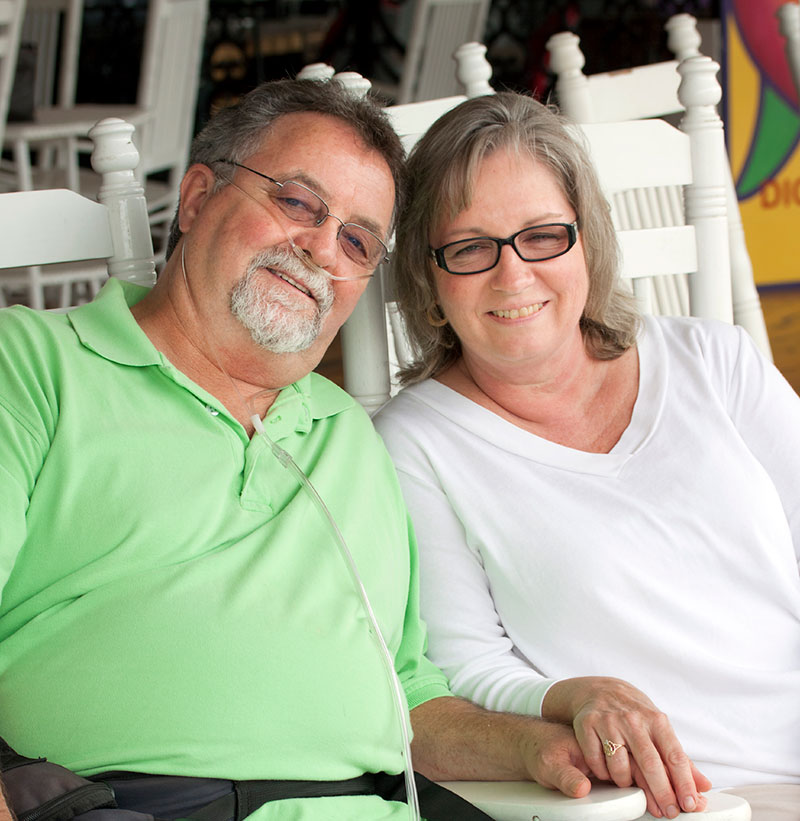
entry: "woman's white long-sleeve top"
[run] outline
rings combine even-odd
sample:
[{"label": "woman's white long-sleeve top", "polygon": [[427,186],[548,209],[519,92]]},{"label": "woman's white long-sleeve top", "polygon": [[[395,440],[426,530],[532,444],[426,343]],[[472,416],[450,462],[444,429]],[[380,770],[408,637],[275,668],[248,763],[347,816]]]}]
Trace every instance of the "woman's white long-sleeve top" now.
[{"label": "woman's white long-sleeve top", "polygon": [[687,753],[717,787],[748,783],[800,782],[800,399],[741,329],[714,322],[646,317],[639,339],[640,386],[630,424],[609,454],[588,453],[562,446],[530,434],[433,380],[403,390],[375,419],[396,464],[421,547],[422,611],[430,632],[429,656],[450,678],[453,691],[493,709],[538,714],[546,688],[557,679],[588,675],[617,676],[642,689],[669,717]]}]

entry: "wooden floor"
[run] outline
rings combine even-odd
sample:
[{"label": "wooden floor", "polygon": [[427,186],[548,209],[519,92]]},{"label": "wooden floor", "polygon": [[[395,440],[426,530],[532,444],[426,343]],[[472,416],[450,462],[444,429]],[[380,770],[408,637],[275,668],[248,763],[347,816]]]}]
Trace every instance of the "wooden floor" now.
[{"label": "wooden floor", "polygon": [[791,286],[779,286],[761,289],[760,296],[773,354],[774,363],[800,395],[800,284]]},{"label": "wooden floor", "polygon": [[[773,353],[774,362],[795,390],[800,394],[800,285],[770,287],[762,289],[760,295]],[[341,349],[337,337],[317,370],[341,386],[342,380]]]}]

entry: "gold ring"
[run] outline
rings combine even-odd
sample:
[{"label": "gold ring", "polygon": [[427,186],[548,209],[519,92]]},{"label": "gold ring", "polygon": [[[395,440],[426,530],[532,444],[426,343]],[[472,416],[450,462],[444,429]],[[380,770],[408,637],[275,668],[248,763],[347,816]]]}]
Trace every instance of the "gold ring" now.
[{"label": "gold ring", "polygon": [[620,748],[624,747],[624,744],[614,742],[608,739],[607,739],[602,742],[602,746],[605,754],[608,757],[613,757]]}]

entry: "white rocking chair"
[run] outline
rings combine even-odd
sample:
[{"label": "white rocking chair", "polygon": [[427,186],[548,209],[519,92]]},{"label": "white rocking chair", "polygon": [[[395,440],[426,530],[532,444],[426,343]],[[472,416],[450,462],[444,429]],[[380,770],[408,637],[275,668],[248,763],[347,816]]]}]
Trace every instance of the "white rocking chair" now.
[{"label": "white rocking chair", "polygon": [[[583,73],[585,59],[580,49],[579,38],[571,32],[562,32],[552,36],[547,43],[552,69],[557,74],[556,93],[560,108],[569,117],[581,124],[657,117],[686,111],[681,126],[686,132],[693,131],[696,144],[701,141],[699,132],[709,128],[720,135],[704,140],[704,148],[694,149],[699,171],[706,162],[717,162],[716,153],[720,149],[725,152],[722,122],[713,110],[722,95],[714,76],[719,66],[699,52],[700,41],[695,18],[687,14],[673,16],[667,23],[668,45],[676,56],[676,60],[588,76]],[[771,358],[770,345],[746,243],[729,163],[725,153],[724,170],[725,209],[727,214],[729,251],[725,259],[718,258],[717,265],[729,264],[733,321],[746,328],[764,354]],[[679,70],[679,66],[694,65],[686,71],[698,72],[701,59],[715,70],[701,69],[708,74],[703,83],[681,84],[688,74]],[[684,307],[673,301],[663,304],[657,300],[651,309],[663,313],[685,313]],[[690,221],[694,218],[693,210],[701,201],[687,202],[687,215]],[[687,112],[699,110],[694,106],[704,106],[702,116]],[[646,220],[651,218],[643,212],[637,219]]]},{"label": "white rocking chair", "polygon": [[[0,193],[0,223],[4,228],[4,238],[0,248],[0,285],[13,284],[16,268],[19,284],[40,287],[46,284],[63,284],[59,278],[48,279],[47,266],[56,264],[59,271],[65,265],[92,265],[94,281],[103,281],[110,275],[150,287],[155,283],[155,265],[146,204],[142,187],[134,175],[139,156],[132,140],[133,126],[118,119],[108,119],[98,123],[89,131],[94,147],[91,164],[100,176],[99,203],[72,191],[63,189]],[[33,280],[29,279],[31,269],[35,272]]]},{"label": "white rocking chair", "polygon": [[[652,310],[656,288],[663,290],[660,276],[678,274],[685,278],[684,293],[674,300],[694,315],[731,321],[732,314],[725,199],[725,157],[722,130],[715,108],[720,88],[715,80],[716,66],[707,58],[697,58],[682,67],[688,102],[684,132],[662,121],[628,121],[581,126],[608,197],[615,204],[624,263],[622,275],[630,280],[644,311]],[[372,413],[378,409],[398,387],[391,377],[397,365],[409,362],[408,346],[392,299],[391,278],[386,270],[378,271],[341,333],[344,387]],[[467,97],[449,97],[386,109],[408,150],[435,119]],[[491,73],[479,44],[467,44],[457,59],[461,78],[471,82],[469,96],[492,92],[487,80]],[[665,218],[643,223],[636,218],[637,205],[662,206]],[[366,93],[368,82],[353,74],[339,77],[361,93]],[[678,195],[665,202],[662,187],[669,185],[685,190],[685,197]],[[387,340],[386,311],[389,315],[391,346]]]},{"label": "white rocking chair", "polygon": [[[15,179],[12,186],[16,191],[53,186],[53,175],[48,173],[42,186],[37,181],[37,169],[31,164],[31,150],[58,141],[67,146],[64,184],[69,188],[92,195],[96,192],[96,175],[81,172],[78,163],[77,152],[93,124],[104,117],[119,117],[135,125],[141,160],[135,173],[145,184],[151,224],[159,231],[159,253],[163,255],[169,226],[177,204],[179,184],[185,169],[192,136],[208,5],[208,0],[150,0],[146,26],[139,86],[135,105],[83,104],[67,107],[46,107],[35,110],[33,123],[12,123],[5,133],[5,147],[13,152]],[[157,174],[166,174],[166,183],[152,178]]]}]

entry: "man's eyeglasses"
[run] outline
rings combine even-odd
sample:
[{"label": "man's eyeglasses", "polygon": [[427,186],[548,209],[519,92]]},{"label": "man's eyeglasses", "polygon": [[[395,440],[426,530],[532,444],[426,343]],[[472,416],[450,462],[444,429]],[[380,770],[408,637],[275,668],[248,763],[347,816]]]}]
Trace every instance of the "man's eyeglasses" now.
[{"label": "man's eyeglasses", "polygon": [[482,273],[495,267],[499,261],[503,245],[511,245],[521,259],[528,262],[543,261],[566,254],[575,245],[577,238],[577,221],[570,223],[554,223],[534,226],[523,229],[504,239],[491,237],[474,237],[450,243],[430,251],[438,266],[449,273],[457,275],[466,275]]},{"label": "man's eyeglasses", "polygon": [[[263,173],[237,162],[221,159],[216,161],[243,169],[266,180],[271,184],[271,188],[265,192],[273,204],[291,221],[303,225],[312,225],[318,227],[329,217],[340,223],[337,238],[339,245],[347,257],[356,264],[371,271],[363,276],[370,276],[372,271],[379,263],[388,261],[388,249],[381,239],[369,229],[354,223],[346,223],[331,213],[325,201],[316,193],[302,184],[294,181],[281,182]],[[266,205],[254,197],[261,206]]]}]

